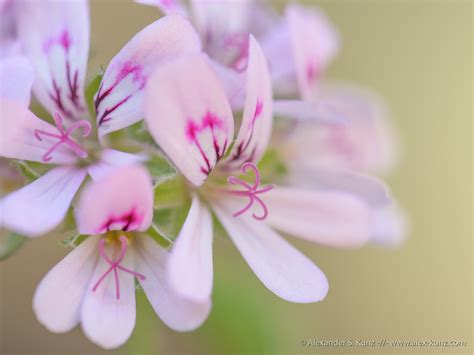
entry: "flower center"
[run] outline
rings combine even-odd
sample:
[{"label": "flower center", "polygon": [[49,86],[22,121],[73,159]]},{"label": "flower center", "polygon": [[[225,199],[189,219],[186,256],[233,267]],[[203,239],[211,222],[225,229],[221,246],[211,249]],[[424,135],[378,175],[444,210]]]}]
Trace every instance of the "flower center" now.
[{"label": "flower center", "polygon": [[64,144],[78,156],[81,158],[87,158],[87,153],[85,149],[70,137],[73,131],[82,127],[82,136],[87,137],[91,131],[91,124],[86,120],[81,120],[72,124],[66,131],[62,125],[62,117],[57,111],[54,115],[54,119],[58,133],[53,133],[37,129],[34,130],[35,137],[40,141],[42,141],[44,137],[50,137],[57,140],[42,157],[43,162],[49,162],[52,158],[51,154],[59,147]]},{"label": "flower center", "polygon": [[230,176],[227,180],[230,185],[238,185],[244,188],[244,190],[235,190],[225,189],[224,192],[234,195],[248,198],[248,203],[240,210],[233,214],[234,217],[238,217],[250,209],[255,202],[259,204],[262,210],[262,215],[252,214],[253,218],[260,220],[264,220],[268,215],[268,208],[262,199],[258,196],[271,190],[275,187],[270,185],[260,188],[260,173],[256,165],[250,162],[242,164],[241,172],[247,175],[250,169],[254,172],[255,178],[253,185],[251,185],[245,181],[234,176]]},{"label": "flower center", "polygon": [[100,285],[105,279],[109,274],[113,272],[115,281],[116,299],[119,300],[120,298],[120,287],[118,273],[119,270],[123,271],[132,275],[138,278],[143,281],[147,278],[144,275],[140,274],[121,265],[120,264],[125,256],[128,245],[127,238],[122,234],[119,239],[120,243],[121,242],[119,255],[112,260],[107,256],[105,248],[106,239],[101,239],[99,242],[99,254],[110,266],[106,271],[99,279],[93,287],[92,291],[95,292]]}]

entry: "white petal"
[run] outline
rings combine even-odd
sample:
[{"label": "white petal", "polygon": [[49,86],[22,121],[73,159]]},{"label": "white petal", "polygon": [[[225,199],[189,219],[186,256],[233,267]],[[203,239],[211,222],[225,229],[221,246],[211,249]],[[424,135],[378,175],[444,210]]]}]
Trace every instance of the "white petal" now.
[{"label": "white petal", "polygon": [[[105,349],[111,349],[116,348],[122,345],[127,341],[131,334],[135,325],[136,315],[135,290],[135,285],[134,278],[131,274],[118,269],[118,275],[120,296],[117,300],[116,288],[116,284],[113,271],[109,273],[106,277],[99,285],[95,291],[92,290],[99,280],[111,266],[100,256],[85,295],[81,310],[81,325],[85,334],[91,341]],[[131,270],[135,270],[135,256],[132,248],[129,248],[126,253],[120,265]],[[113,249],[107,246],[108,256],[112,259]]]},{"label": "white petal", "polygon": [[89,47],[89,33],[90,29],[88,1],[84,0],[65,1],[49,0],[27,0],[21,2],[21,6],[17,14],[17,21],[18,35],[23,46],[25,55],[29,58],[35,69],[36,74],[34,88],[34,92],[39,101],[52,113],[58,111],[68,118],[77,119],[87,115],[87,109],[84,96],[84,85]]},{"label": "white petal", "polygon": [[374,209],[372,217],[373,220],[371,242],[374,244],[387,247],[396,247],[403,243],[406,239],[408,234],[409,224],[408,219],[404,211],[396,205],[391,205],[384,208]]},{"label": "white petal", "polygon": [[180,14],[185,16],[187,12],[185,7],[183,3],[179,0],[134,0],[136,3],[146,5],[155,6],[166,15],[176,13]]},{"label": "white petal", "polygon": [[198,35],[186,19],[178,15],[171,15],[164,17],[148,26],[134,36],[111,61],[105,73],[100,87],[95,99],[96,110],[100,136],[126,127],[144,118],[143,105],[143,91],[150,75],[156,67],[175,59],[183,55],[200,51],[200,43]]},{"label": "white petal", "polygon": [[33,309],[38,321],[44,325],[47,329],[53,332],[58,333],[66,332],[74,328],[80,321],[80,308],[91,278],[98,257],[97,248],[98,236],[89,237],[49,271],[41,281],[36,290],[33,300]]},{"label": "white petal", "polygon": [[243,113],[243,117],[239,132],[234,143],[233,149],[228,159],[227,164],[238,167],[245,162],[258,162],[264,153],[271,135],[273,112],[272,108],[273,102],[273,98],[270,77],[265,57],[260,46],[253,36],[250,36],[249,45],[249,54],[247,70],[246,102]]},{"label": "white petal", "polygon": [[29,61],[24,56],[14,56],[0,61],[0,96],[17,102],[21,105],[25,107],[29,106],[34,78],[34,70]]},{"label": "white petal", "polygon": [[331,109],[322,104],[316,102],[300,100],[277,100],[273,102],[274,116],[281,116],[293,119],[301,122],[341,123],[345,122],[345,117],[335,112],[331,111]]},{"label": "white petal", "polygon": [[168,276],[170,283],[180,295],[188,299],[198,302],[205,302],[210,298],[212,289],[213,277],[212,248],[212,244],[213,228],[211,215],[208,209],[200,203],[199,198],[194,196],[191,208],[174,245],[169,258],[168,267]]},{"label": "white petal", "polygon": [[86,176],[86,171],[71,167],[60,167],[53,169],[44,175],[28,185],[4,197],[0,202],[0,224],[7,228],[31,237],[35,237],[46,233],[59,225],[65,216],[69,208],[73,198]]},{"label": "white petal", "polygon": [[266,203],[269,212],[266,222],[282,232],[311,241],[327,245],[339,247],[357,247],[362,245],[368,240],[370,233],[370,208],[359,199],[347,193],[334,191],[322,191],[281,187],[277,185],[274,189],[262,195],[262,200]]},{"label": "white petal", "polygon": [[382,181],[374,177],[347,171],[335,171],[319,169],[313,169],[303,166],[293,165],[290,173],[287,178],[290,185],[294,185],[305,188],[321,190],[334,190],[348,193],[353,195],[368,203],[369,205],[379,207],[388,205],[392,202],[392,198],[389,187]]},{"label": "white petal", "polygon": [[188,180],[196,186],[200,185],[205,181],[217,162],[223,157],[233,138],[233,117],[229,102],[221,84],[206,58],[203,54],[189,56],[173,63],[158,68],[150,79],[146,91],[145,107],[147,124],[152,135],[158,144]]},{"label": "white petal", "polygon": [[153,308],[157,314],[167,326],[176,331],[191,331],[199,327],[208,317],[211,307],[211,303],[210,299],[200,303],[193,302],[184,298],[177,294],[168,282],[166,275],[166,269],[168,253],[154,242],[151,238],[146,237],[141,240],[138,247],[137,272],[146,276],[146,280],[140,282]]},{"label": "white petal", "polygon": [[219,219],[238,249],[253,271],[266,287],[280,297],[291,302],[306,303],[320,301],[325,298],[328,290],[328,282],[322,271],[310,260],[270,228],[264,222],[253,220],[250,215],[242,215],[236,218],[232,216],[234,205],[223,200],[213,202],[213,208]]},{"label": "white petal", "polygon": [[44,156],[52,146],[58,142],[58,139],[49,137],[42,134],[39,140],[35,133],[37,130],[55,134],[59,134],[58,129],[45,121],[41,120],[25,107],[18,103],[4,98],[0,98],[0,127],[1,131],[0,148],[0,156],[15,159],[20,159],[55,164],[69,164],[75,162],[77,158],[72,151],[63,144],[56,148],[50,156],[51,160],[47,161],[43,161]]}]

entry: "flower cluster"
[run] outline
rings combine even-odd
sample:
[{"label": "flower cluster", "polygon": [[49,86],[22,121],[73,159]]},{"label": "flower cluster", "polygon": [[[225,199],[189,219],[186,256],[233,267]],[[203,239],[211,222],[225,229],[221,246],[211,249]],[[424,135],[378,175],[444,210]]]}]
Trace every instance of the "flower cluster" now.
[{"label": "flower cluster", "polygon": [[[340,36],[322,11],[295,5],[288,6],[281,17],[259,1],[191,1],[189,7],[177,0],[139,0],[135,2],[157,7],[165,15],[136,34],[109,63],[106,70],[86,83],[90,34],[89,7],[87,0],[57,1],[0,1],[3,22],[0,40],[0,167],[2,171],[0,210],[0,226],[11,236],[33,238],[52,233],[74,233],[67,243],[75,248],[45,275],[34,294],[33,309],[38,320],[52,332],[68,332],[80,323],[87,338],[104,348],[115,348],[128,341],[135,324],[135,295],[138,282],[160,319],[175,331],[190,331],[200,326],[210,313],[213,282],[212,235],[225,231],[257,277],[271,292],[288,301],[302,303],[322,301],[328,292],[328,282],[323,272],[309,259],[283,238],[280,233],[325,245],[346,248],[359,247],[367,243],[394,245],[404,236],[404,220],[387,187],[372,174],[384,174],[395,163],[397,146],[381,100],[362,88],[325,81],[324,72],[339,50]],[[43,109],[34,108],[29,106],[32,92]],[[31,181],[21,187],[21,173]],[[171,217],[184,212],[183,222]]]}]

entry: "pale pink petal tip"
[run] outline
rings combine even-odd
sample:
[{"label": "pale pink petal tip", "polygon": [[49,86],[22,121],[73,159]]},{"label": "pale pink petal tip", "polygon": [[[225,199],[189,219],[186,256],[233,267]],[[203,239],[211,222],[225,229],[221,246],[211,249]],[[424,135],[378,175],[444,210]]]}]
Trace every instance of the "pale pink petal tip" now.
[{"label": "pale pink petal tip", "polygon": [[76,219],[80,233],[88,234],[100,234],[110,230],[118,230],[131,231],[135,230],[144,231],[150,226],[153,212],[153,188],[150,174],[142,167],[134,165],[113,169],[97,181],[91,182],[83,191],[78,205],[76,209]]},{"label": "pale pink petal tip", "polygon": [[409,230],[409,221],[407,215],[401,208],[396,205],[392,205],[384,208],[374,209],[373,214],[372,234],[370,242],[374,244],[385,247],[397,247],[404,243],[408,236]]}]

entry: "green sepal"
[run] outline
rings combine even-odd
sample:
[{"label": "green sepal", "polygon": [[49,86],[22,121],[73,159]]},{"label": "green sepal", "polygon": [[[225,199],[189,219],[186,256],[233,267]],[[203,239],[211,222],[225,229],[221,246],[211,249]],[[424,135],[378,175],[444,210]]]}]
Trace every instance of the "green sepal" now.
[{"label": "green sepal", "polygon": [[10,162],[11,165],[18,169],[21,174],[25,177],[28,182],[31,182],[35,180],[41,176],[31,165],[31,164],[25,161],[21,160],[14,160]]},{"label": "green sepal", "polygon": [[71,248],[74,248],[80,245],[88,236],[83,234],[79,234],[79,233],[75,231],[71,231],[73,232],[70,232],[70,236],[63,240],[59,242],[61,244],[60,245]]},{"label": "green sepal", "polygon": [[102,81],[102,80],[104,73],[104,69],[102,66],[99,70],[98,74],[93,77],[88,84],[85,91],[85,97],[87,105],[87,106],[92,117],[95,118],[96,116],[94,100],[94,97],[98,90]]},{"label": "green sepal", "polygon": [[0,262],[6,259],[16,252],[19,248],[23,245],[27,238],[16,233],[4,231],[0,235]]},{"label": "green sepal", "polygon": [[260,161],[258,165],[259,170],[262,177],[262,181],[266,183],[276,183],[282,180],[288,173],[288,169],[284,161],[277,150],[273,149],[268,149],[263,157]]}]

